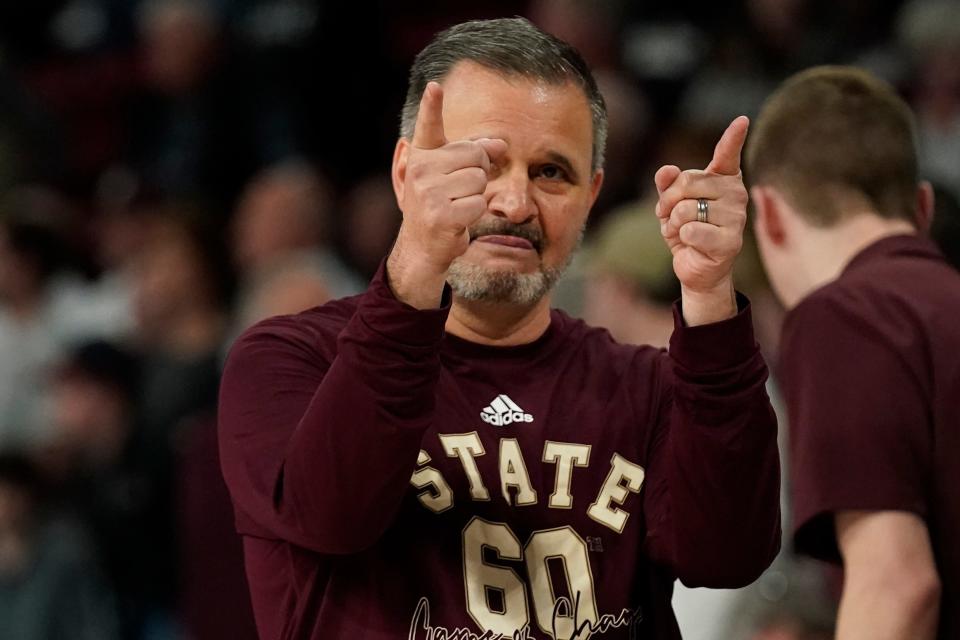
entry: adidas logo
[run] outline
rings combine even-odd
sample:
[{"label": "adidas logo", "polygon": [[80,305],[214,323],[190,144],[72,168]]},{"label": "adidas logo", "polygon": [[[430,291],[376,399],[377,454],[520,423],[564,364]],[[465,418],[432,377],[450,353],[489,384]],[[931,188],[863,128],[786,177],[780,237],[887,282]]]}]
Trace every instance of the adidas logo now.
[{"label": "adidas logo", "polygon": [[533,421],[533,416],[525,412],[505,394],[499,394],[490,404],[481,411],[481,419],[489,424],[496,426],[505,426],[515,423],[525,422],[529,423]]}]

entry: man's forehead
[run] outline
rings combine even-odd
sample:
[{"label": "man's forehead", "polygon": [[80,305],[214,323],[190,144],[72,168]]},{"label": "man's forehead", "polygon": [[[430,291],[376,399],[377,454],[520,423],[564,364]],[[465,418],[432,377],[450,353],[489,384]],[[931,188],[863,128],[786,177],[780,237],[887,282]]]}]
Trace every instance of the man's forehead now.
[{"label": "man's forehead", "polygon": [[444,92],[444,119],[450,138],[491,136],[498,135],[498,128],[504,129],[499,135],[531,133],[564,140],[573,145],[584,145],[592,149],[593,126],[590,105],[582,89],[574,82],[553,83],[519,74],[508,74],[470,62],[462,62],[457,64],[441,82]]},{"label": "man's forehead", "polygon": [[472,60],[461,60],[453,65],[450,69],[438,82],[446,88],[452,86],[459,87],[462,83],[466,89],[476,87],[478,82],[501,82],[516,88],[527,88],[544,99],[552,92],[561,91],[567,91],[578,94],[589,108],[589,103],[585,92],[573,79],[565,76],[559,77],[555,80],[532,75],[495,68]]}]

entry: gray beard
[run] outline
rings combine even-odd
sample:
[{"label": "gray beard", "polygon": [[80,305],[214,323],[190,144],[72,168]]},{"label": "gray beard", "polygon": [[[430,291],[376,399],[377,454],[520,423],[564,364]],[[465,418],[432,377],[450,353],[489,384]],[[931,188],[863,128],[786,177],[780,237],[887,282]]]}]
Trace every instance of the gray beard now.
[{"label": "gray beard", "polygon": [[488,270],[478,265],[465,263],[459,260],[453,262],[448,272],[447,279],[455,296],[470,301],[482,302],[505,303],[528,306],[537,302],[545,296],[563,273],[564,268],[542,269],[532,273],[519,273],[508,271],[498,271]]},{"label": "gray beard", "polygon": [[468,301],[478,302],[501,303],[530,306],[538,302],[549,292],[564,273],[571,262],[583,239],[582,229],[577,244],[560,267],[540,267],[535,273],[519,273],[511,271],[489,270],[479,265],[466,263],[460,257],[453,261],[447,275],[447,280],[455,296]]}]

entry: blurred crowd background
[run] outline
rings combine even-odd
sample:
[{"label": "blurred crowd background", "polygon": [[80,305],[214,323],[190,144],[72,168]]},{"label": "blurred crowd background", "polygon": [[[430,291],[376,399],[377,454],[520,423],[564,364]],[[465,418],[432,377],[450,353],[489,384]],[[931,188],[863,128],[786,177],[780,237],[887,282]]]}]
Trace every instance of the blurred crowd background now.
[{"label": "blurred crowd background", "polygon": [[[933,234],[956,263],[960,250],[960,3],[952,0],[740,0],[730,2],[605,0],[372,1],[270,0],[36,0],[0,3],[0,637],[21,640],[241,640],[255,638],[231,507],[217,467],[215,415],[219,369],[231,340],[254,321],[360,291],[388,250],[399,223],[388,172],[410,62],[436,31],[463,19],[521,15],[577,46],[596,72],[611,114],[606,183],[587,230],[585,246],[558,292],[557,303],[629,342],[665,345],[672,327],[669,305],[679,291],[652,212],[653,172],[664,162],[695,169],[706,165],[721,130],[737,114],[755,115],[766,94],[791,72],[822,63],[859,64],[897,86],[917,113],[922,172],[937,187],[938,205]],[[792,558],[788,549],[755,586],[736,593],[678,589],[676,605],[686,638],[697,639],[807,640],[830,638],[835,575]],[[749,245],[738,267],[738,285],[753,299],[759,337],[775,373],[780,311]]]}]

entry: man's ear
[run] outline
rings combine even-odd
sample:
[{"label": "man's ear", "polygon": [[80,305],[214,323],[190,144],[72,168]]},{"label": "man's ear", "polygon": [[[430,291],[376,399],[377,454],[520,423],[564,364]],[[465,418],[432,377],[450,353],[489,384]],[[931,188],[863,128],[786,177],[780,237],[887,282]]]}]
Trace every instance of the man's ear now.
[{"label": "man's ear", "polygon": [[396,144],[392,162],[391,173],[392,183],[398,205],[402,204],[405,190],[405,177],[410,146],[409,142],[405,137],[400,137]]},{"label": "man's ear", "polygon": [[929,181],[924,180],[919,183],[917,193],[916,222],[918,229],[924,234],[928,233],[931,227],[933,221],[935,205],[935,198],[933,186]]},{"label": "man's ear", "polygon": [[604,180],[604,169],[599,169],[594,174],[591,180],[591,184],[590,188],[591,190],[590,205],[591,209],[594,203],[595,203],[598,196]]},{"label": "man's ear", "polygon": [[754,223],[756,235],[765,239],[775,246],[782,246],[786,241],[786,233],[783,202],[776,190],[768,186],[755,186],[750,189],[750,194],[755,214]]}]

